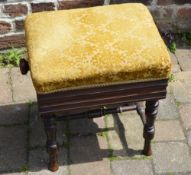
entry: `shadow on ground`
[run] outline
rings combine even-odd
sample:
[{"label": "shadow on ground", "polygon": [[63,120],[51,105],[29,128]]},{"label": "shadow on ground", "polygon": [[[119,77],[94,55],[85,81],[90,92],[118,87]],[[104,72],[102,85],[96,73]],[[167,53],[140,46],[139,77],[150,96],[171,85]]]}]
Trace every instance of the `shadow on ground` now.
[{"label": "shadow on ground", "polygon": [[[38,117],[37,106],[36,104],[26,104],[19,104],[0,106],[0,122],[1,120],[0,129],[0,174],[14,172],[23,172],[28,171],[28,173],[46,171],[48,162],[48,155],[46,152],[45,147],[46,137],[44,132],[42,119]],[[66,171],[67,165],[87,163],[97,161],[101,161],[106,158],[112,158],[112,151],[116,151],[121,156],[120,152],[126,151],[126,156],[131,157],[137,155],[141,155],[141,150],[128,149],[128,141],[125,137],[125,129],[120,119],[119,115],[116,114],[112,116],[115,123],[113,128],[106,128],[103,117],[99,118],[97,123],[92,119],[82,119],[60,122],[57,123],[58,132],[57,130],[57,138],[60,150],[59,155],[60,171]],[[123,150],[112,150],[108,144],[107,133],[115,129],[123,146]],[[116,130],[114,126],[118,126],[121,130]]]}]

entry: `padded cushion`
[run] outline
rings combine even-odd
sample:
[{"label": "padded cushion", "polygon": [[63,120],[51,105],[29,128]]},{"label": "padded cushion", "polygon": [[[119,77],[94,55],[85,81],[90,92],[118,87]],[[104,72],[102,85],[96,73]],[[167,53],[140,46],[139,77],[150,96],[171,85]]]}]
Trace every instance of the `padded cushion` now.
[{"label": "padded cushion", "polygon": [[112,83],[127,82],[132,80],[143,81],[141,80],[160,79],[168,77],[171,66],[170,58],[166,47],[155,25],[152,17],[148,10],[144,5],[137,3],[128,3],[130,4],[113,5],[105,6],[48,12],[42,12],[29,15],[25,22],[26,36],[29,59],[29,63],[33,82],[38,93],[45,93],[64,89]]}]

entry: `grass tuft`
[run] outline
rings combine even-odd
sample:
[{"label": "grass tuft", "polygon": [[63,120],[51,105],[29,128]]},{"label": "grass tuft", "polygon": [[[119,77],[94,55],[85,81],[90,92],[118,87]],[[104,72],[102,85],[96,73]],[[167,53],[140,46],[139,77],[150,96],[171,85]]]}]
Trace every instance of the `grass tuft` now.
[{"label": "grass tuft", "polygon": [[168,78],[168,81],[171,82],[175,82],[175,77],[173,73],[171,73]]},{"label": "grass tuft", "polygon": [[176,48],[176,42],[172,42],[169,46],[169,49],[171,53],[175,54]]},{"label": "grass tuft", "polygon": [[5,53],[0,53],[0,67],[17,67],[19,66],[19,62],[21,58],[22,58],[25,53],[24,49],[17,49],[13,48],[9,50]]},{"label": "grass tuft", "polygon": [[176,100],[176,102],[175,102],[177,107],[180,107],[181,104],[182,103]]},{"label": "grass tuft", "polygon": [[27,165],[23,165],[22,167],[21,165],[20,172],[27,172],[29,169]]}]

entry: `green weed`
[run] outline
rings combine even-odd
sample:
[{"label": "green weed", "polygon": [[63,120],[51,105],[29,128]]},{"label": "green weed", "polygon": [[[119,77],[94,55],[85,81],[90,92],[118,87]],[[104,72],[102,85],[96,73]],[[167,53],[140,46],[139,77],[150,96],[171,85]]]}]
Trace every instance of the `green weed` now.
[{"label": "green weed", "polygon": [[29,169],[27,165],[24,165],[20,168],[20,172],[27,172]]},{"label": "green weed", "polygon": [[22,49],[17,49],[13,48],[11,49],[5,53],[1,53],[0,56],[0,66],[17,66],[15,67],[19,66],[19,62],[22,57],[24,54],[24,50]]},{"label": "green weed", "polygon": [[182,103],[176,100],[176,102],[175,102],[177,107],[179,107],[181,104]]},{"label": "green weed", "polygon": [[168,81],[171,82],[175,82],[175,78],[174,74],[171,73],[168,78]]},{"label": "green weed", "polygon": [[169,46],[169,48],[170,52],[175,53],[176,49],[176,42],[173,41]]}]

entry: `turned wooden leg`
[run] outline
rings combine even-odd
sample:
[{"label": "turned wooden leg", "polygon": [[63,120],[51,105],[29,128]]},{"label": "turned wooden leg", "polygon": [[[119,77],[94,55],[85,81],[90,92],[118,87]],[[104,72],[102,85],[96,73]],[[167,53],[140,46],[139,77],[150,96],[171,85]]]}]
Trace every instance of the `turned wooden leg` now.
[{"label": "turned wooden leg", "polygon": [[56,140],[56,121],[54,117],[44,117],[44,124],[47,137],[47,144],[46,142],[47,151],[49,155],[49,167],[48,165],[49,170],[54,171],[58,170],[59,167],[58,162],[58,146]]},{"label": "turned wooden leg", "polygon": [[145,123],[143,136],[145,140],[143,152],[144,155],[148,156],[152,155],[151,142],[151,141],[154,137],[155,127],[154,129],[154,124],[158,110],[158,106],[159,104],[158,100],[153,100],[151,101],[146,101],[146,107],[145,111],[146,119],[146,123]]}]

